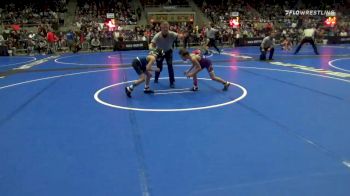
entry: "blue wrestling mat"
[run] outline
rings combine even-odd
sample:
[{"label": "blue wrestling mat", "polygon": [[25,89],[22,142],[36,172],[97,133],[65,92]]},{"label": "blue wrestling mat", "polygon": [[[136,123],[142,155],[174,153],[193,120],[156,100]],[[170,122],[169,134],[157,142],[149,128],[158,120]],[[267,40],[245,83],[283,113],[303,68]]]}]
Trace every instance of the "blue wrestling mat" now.
[{"label": "blue wrestling mat", "polygon": [[321,55],[315,56],[310,45],[305,45],[297,55],[276,48],[273,61],[259,61],[259,49],[255,47],[224,49],[223,53],[208,56],[213,62],[215,74],[232,83],[228,91],[222,91],[222,84],[211,81],[206,70],[199,73],[199,92],[189,91],[193,81],[182,74],[191,65],[181,60],[175,49],[174,53],[175,89],[169,88],[167,69],[165,64],[158,84],[151,83],[154,94],[143,94],[143,84],[134,89],[132,98],[126,98],[124,88],[138,77],[130,65],[134,57],[147,55],[147,51],[136,51],[71,54],[52,56],[18,57],[0,57],[0,196],[74,196],[80,195],[103,196],[270,196],[274,195],[293,196],[350,196],[350,132],[349,127],[350,105],[350,45],[337,45],[317,46]]}]

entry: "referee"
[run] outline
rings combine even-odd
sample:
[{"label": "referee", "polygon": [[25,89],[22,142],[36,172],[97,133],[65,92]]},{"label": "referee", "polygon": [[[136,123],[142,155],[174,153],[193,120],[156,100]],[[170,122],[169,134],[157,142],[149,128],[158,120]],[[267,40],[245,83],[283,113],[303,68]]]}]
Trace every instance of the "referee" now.
[{"label": "referee", "polygon": [[269,60],[273,60],[274,48],[275,44],[274,33],[271,33],[270,35],[264,38],[260,46],[261,55],[260,56],[260,60],[266,60],[266,55],[269,50]]},{"label": "referee", "polygon": [[219,30],[214,28],[214,24],[212,23],[211,23],[209,28],[206,33],[207,37],[209,40],[208,44],[207,45],[208,49],[210,47],[214,47],[218,52],[220,55],[220,51],[216,44],[216,35],[219,31]]},{"label": "referee", "polygon": [[314,28],[306,28],[308,29],[304,29],[303,34],[304,37],[303,38],[301,42],[294,53],[295,54],[297,54],[301,48],[304,43],[310,43],[312,46],[314,50],[314,52],[317,56],[319,54],[317,50],[317,48],[314,41],[315,39],[315,35],[316,29]]},{"label": "referee", "polygon": [[157,58],[157,66],[160,70],[159,72],[155,72],[155,77],[154,82],[157,83],[160,75],[161,70],[162,72],[164,57],[167,63],[168,71],[170,84],[170,88],[175,88],[175,82],[173,66],[173,52],[172,47],[173,43],[177,40],[178,36],[177,32],[169,31],[169,23],[167,22],[162,22],[160,26],[161,27],[161,31],[155,34],[155,35],[151,41],[149,48],[151,50],[155,50],[155,48],[159,48],[163,50],[165,54],[163,57]]}]

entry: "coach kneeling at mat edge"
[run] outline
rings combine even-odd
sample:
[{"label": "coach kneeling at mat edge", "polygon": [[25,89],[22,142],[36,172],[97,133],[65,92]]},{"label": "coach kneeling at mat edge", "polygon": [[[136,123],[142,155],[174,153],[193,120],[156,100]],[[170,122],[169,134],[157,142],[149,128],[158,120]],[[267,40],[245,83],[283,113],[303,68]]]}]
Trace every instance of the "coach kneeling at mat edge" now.
[{"label": "coach kneeling at mat edge", "polygon": [[167,63],[168,69],[169,79],[170,83],[170,87],[173,88],[175,87],[174,82],[175,82],[173,66],[173,53],[172,46],[174,42],[178,37],[178,34],[172,31],[169,31],[169,23],[167,22],[163,22],[160,27],[161,27],[161,31],[155,34],[149,46],[150,51],[156,49],[154,48],[159,48],[163,50],[165,53],[165,55],[157,60],[157,66],[160,70],[160,72],[155,72],[155,77],[154,82],[157,83],[160,75],[161,70],[162,72],[164,58],[165,58]]},{"label": "coach kneeling at mat edge", "polygon": [[275,41],[274,37],[274,33],[271,33],[270,35],[264,38],[261,44],[260,49],[261,53],[260,58],[260,60],[266,60],[266,54],[268,50],[270,52],[269,56],[269,60],[273,60],[274,49]]}]

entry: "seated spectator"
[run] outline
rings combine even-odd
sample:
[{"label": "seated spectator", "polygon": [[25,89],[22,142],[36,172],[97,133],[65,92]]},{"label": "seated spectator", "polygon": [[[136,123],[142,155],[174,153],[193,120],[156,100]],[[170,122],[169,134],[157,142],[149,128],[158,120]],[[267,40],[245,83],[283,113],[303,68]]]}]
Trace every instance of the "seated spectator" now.
[{"label": "seated spectator", "polygon": [[48,47],[46,39],[43,37],[39,35],[37,35],[37,41],[36,46],[39,54],[45,55],[45,53],[46,55],[45,50],[46,52]]},{"label": "seated spectator", "polygon": [[82,32],[80,32],[76,31],[75,34],[77,36],[75,36],[73,41],[72,48],[73,53],[75,53],[79,52],[82,48]]},{"label": "seated spectator", "polygon": [[17,49],[16,46],[16,40],[12,37],[8,37],[7,41],[6,42],[6,46],[7,44],[9,56],[15,56],[16,54]]},{"label": "seated spectator", "polygon": [[36,44],[32,37],[33,36],[29,36],[27,42],[27,51],[26,49],[27,55],[32,56],[35,48],[36,46]]},{"label": "seated spectator", "polygon": [[59,32],[58,37],[57,46],[57,50],[62,51],[65,46],[66,48],[67,44],[67,40],[66,40],[64,35],[63,32]]},{"label": "seated spectator", "polygon": [[0,34],[0,46],[3,45],[5,45],[5,40],[2,34]]},{"label": "seated spectator", "polygon": [[290,38],[286,37],[282,42],[281,44],[282,48],[282,50],[291,51],[292,50],[292,46],[293,46],[292,42]]},{"label": "seated spectator", "polygon": [[95,35],[91,40],[90,44],[91,46],[90,48],[92,52],[99,50],[101,53],[101,43],[98,37],[98,36]]},{"label": "seated spectator", "polygon": [[347,32],[343,29],[340,33],[340,36],[343,37],[348,36]]}]

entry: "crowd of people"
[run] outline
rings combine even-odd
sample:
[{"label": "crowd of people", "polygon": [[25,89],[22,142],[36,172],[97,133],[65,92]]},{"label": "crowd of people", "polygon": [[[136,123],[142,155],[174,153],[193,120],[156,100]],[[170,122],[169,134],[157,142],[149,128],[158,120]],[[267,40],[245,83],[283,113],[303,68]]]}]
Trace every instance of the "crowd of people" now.
[{"label": "crowd of people", "polygon": [[[37,31],[33,32],[17,29],[5,22],[2,23],[5,27],[0,37],[0,45],[5,45],[9,47],[14,55],[18,51],[24,51],[32,55],[35,48],[40,53],[45,54],[58,51],[66,51],[77,52],[81,49],[90,49],[100,51],[104,48],[118,49],[117,43],[125,41],[143,41],[150,42],[156,33],[160,31],[160,23],[149,24],[145,26],[141,25],[131,29],[124,29],[125,25],[137,23],[138,14],[125,0],[121,1],[99,1],[89,0],[87,1],[79,1],[76,10],[76,28],[67,32],[55,32],[53,40],[54,44],[49,44],[48,37],[48,32],[53,32],[52,23],[46,20],[40,21]],[[263,9],[261,4],[270,5],[264,1],[245,1],[239,0],[233,3],[229,0],[216,5],[208,2],[197,2],[199,6],[214,26],[218,31],[215,36],[219,43],[234,46],[239,38],[247,38],[266,37],[272,29],[279,43],[290,43],[294,45],[300,41],[303,30],[304,24],[314,24],[318,31],[316,39],[320,40],[325,36],[350,36],[349,17],[346,12],[338,12],[341,14],[337,25],[332,27],[324,27],[324,17],[301,17],[285,16],[284,10],[293,6],[302,9],[311,5],[304,5],[293,1],[278,3]],[[194,25],[192,22],[180,22],[176,23],[170,23],[170,30],[182,35],[183,39],[177,40],[178,46],[188,47],[201,45],[206,41],[209,25],[203,26]],[[227,22],[232,16],[232,12],[239,12],[240,27],[232,28]],[[106,25],[106,13],[114,13],[117,19],[115,26],[112,30]],[[14,6],[17,11],[24,9],[28,11],[29,8],[25,5],[17,7],[11,4],[5,4],[6,10],[0,13],[8,13],[15,12]],[[65,8],[66,4],[66,0],[56,0],[53,7],[60,8]],[[344,10],[341,3],[334,5],[340,10]],[[9,17],[5,14],[1,14],[2,19]],[[47,6],[46,10],[54,9],[50,6]],[[330,8],[324,3],[324,9]],[[16,16],[11,18],[16,21]]]},{"label": "crowd of people", "polygon": [[310,3],[306,5],[297,1],[287,1],[283,2],[273,1],[238,1],[233,4],[229,0],[226,4],[216,4],[212,5],[205,2],[198,4],[211,20],[215,23],[220,24],[223,28],[227,28],[229,26],[228,21],[232,12],[239,12],[240,23],[240,35],[247,37],[264,37],[266,33],[265,29],[269,29],[273,28],[281,33],[287,34],[289,30],[292,35],[296,32],[302,31],[301,28],[306,24],[315,24],[321,29],[324,24],[325,16],[295,16],[291,15],[289,16],[285,14],[285,10],[296,9],[302,10],[307,8],[313,10],[338,10],[338,25],[334,28],[322,28],[325,34],[331,36],[337,36],[343,31],[349,31],[349,24],[343,24],[350,20],[349,19],[348,12],[346,12],[347,7],[340,3],[336,3],[331,6],[321,2],[316,6]]},{"label": "crowd of people", "polygon": [[79,0],[76,10],[76,16],[75,20],[78,27],[85,26],[92,26],[95,22],[100,24],[105,22],[107,18],[107,13],[113,14],[115,19],[116,19],[115,24],[118,25],[133,25],[137,24],[138,18],[139,18],[137,14],[136,9],[133,9],[127,0],[118,0],[106,1],[108,0],[100,1],[91,0],[83,1]]},{"label": "crowd of people", "polygon": [[148,6],[169,6],[184,5],[188,5],[188,1],[184,0],[140,0],[141,3],[143,7]]},{"label": "crowd of people", "polygon": [[64,22],[64,14],[67,10],[67,4],[66,0],[57,0],[49,1],[45,0],[31,1],[21,1],[15,0],[11,1],[5,0],[5,2],[2,2],[0,9],[0,20],[2,24],[6,25],[13,24],[17,24],[23,26],[37,25],[41,23],[47,23],[51,24],[62,23]]},{"label": "crowd of people", "polygon": [[[100,51],[104,48],[115,49],[116,42],[137,41],[144,41],[149,42],[159,30],[159,24],[145,26],[138,26],[131,30],[116,29],[115,31],[109,31],[108,28],[99,29],[97,26],[98,25],[76,31],[69,30],[68,32],[55,32],[54,47],[51,51],[72,52],[77,52],[81,49],[89,49],[93,46]],[[34,50],[27,47],[37,48],[38,52],[44,54],[49,53],[47,34],[53,30],[47,25],[40,25],[37,32],[32,32],[24,30],[15,31],[7,27],[0,36],[0,45],[5,45],[13,51],[13,56],[18,51],[24,51],[32,55]],[[199,27],[192,24],[172,24],[170,27],[171,30],[183,35],[183,39],[177,40],[175,46],[187,47],[198,46],[202,45],[206,40],[209,26]],[[256,33],[243,29],[222,28],[219,26],[214,26],[218,31],[215,38],[220,45],[234,46],[240,38],[265,37],[270,30],[267,26]],[[273,28],[274,31],[280,43],[284,42],[288,39],[291,44],[295,45],[301,40],[302,28]],[[346,36],[350,35],[349,28],[345,28],[325,29],[319,28],[317,39],[321,43],[323,36]]]}]

